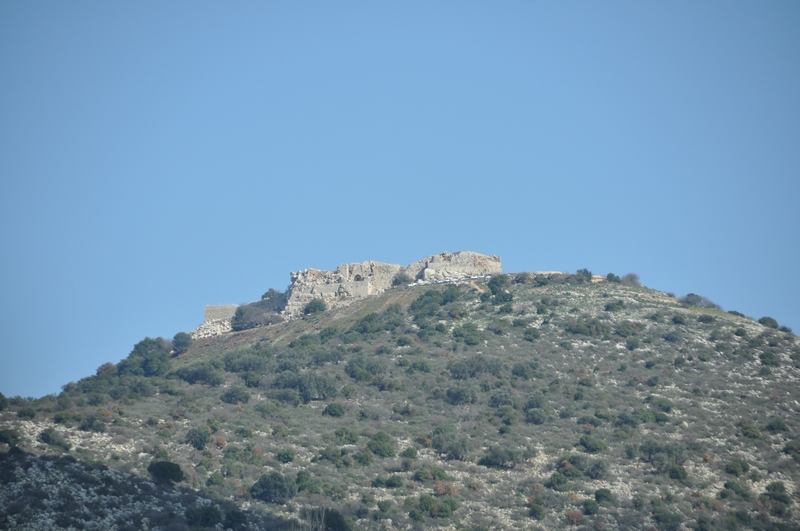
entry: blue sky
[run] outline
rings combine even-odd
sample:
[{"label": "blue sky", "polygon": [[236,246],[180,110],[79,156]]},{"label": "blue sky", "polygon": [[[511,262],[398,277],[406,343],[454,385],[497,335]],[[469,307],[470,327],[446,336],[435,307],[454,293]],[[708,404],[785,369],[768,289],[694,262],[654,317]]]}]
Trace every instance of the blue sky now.
[{"label": "blue sky", "polygon": [[203,305],[255,301],[270,287],[286,289],[290,271],[371,260],[405,264],[442,251],[472,250],[501,256],[506,272],[548,270],[638,273],[644,285],[679,295],[696,292],[725,307],[757,318],[768,315],[800,332],[798,257],[800,249],[800,2],[557,2],[553,1],[219,2],[10,2],[0,2],[0,290],[0,393],[40,397],[126,356],[138,340],[195,329],[202,321]]}]

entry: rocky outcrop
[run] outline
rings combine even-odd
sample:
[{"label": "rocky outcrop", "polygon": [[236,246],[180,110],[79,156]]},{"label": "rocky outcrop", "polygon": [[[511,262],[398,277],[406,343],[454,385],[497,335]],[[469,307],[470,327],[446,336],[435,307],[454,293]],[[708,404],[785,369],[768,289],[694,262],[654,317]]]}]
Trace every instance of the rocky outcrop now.
[{"label": "rocky outcrop", "polygon": [[399,265],[370,261],[358,264],[345,264],[332,271],[309,269],[291,274],[291,284],[287,292],[287,303],[283,313],[286,317],[291,318],[301,315],[305,307],[312,299],[323,299],[329,307],[341,307],[368,296],[381,293],[392,286],[394,279],[399,273],[403,273],[413,280],[426,282],[439,281],[475,276],[493,275],[502,273],[500,257],[484,255],[469,251],[454,253],[443,253],[431,256],[404,267]]}]

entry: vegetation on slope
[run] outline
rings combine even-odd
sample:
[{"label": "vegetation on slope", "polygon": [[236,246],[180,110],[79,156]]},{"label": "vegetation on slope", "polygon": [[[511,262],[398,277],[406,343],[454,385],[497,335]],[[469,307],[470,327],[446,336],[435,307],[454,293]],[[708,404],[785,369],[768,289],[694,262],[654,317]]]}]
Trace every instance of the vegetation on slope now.
[{"label": "vegetation on slope", "polygon": [[558,527],[580,525],[614,528],[795,529],[799,520],[796,512],[800,431],[796,404],[800,347],[792,333],[768,318],[757,323],[694,294],[679,299],[639,286],[636,277],[609,275],[604,283],[594,283],[587,269],[572,275],[504,275],[469,283],[397,289],[339,310],[314,310],[299,321],[262,320],[261,325],[175,349],[164,339],[144,339],[120,364],[100,366],[96,375],[66,386],[62,395],[31,401],[12,399],[3,414],[4,437],[32,452],[99,461],[116,470],[146,475],[153,462],[177,463],[186,477],[181,484],[216,499],[232,498],[243,508],[280,515],[308,528],[424,528],[454,525],[466,529]]}]

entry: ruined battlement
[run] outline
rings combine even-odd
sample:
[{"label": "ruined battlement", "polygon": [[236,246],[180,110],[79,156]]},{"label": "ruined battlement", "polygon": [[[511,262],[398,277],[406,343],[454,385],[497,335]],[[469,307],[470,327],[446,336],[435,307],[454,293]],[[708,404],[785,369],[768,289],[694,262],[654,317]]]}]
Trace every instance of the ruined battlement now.
[{"label": "ruined battlement", "polygon": [[455,253],[443,253],[431,256],[413,263],[405,267],[399,265],[372,261],[353,264],[344,264],[332,271],[324,271],[312,269],[291,273],[291,284],[287,291],[287,303],[283,313],[285,317],[292,318],[302,315],[303,309],[311,300],[322,299],[330,307],[341,307],[368,296],[382,293],[391,287],[396,276],[402,272],[413,281],[431,282],[478,276],[502,274],[501,258],[468,251],[462,251]]}]

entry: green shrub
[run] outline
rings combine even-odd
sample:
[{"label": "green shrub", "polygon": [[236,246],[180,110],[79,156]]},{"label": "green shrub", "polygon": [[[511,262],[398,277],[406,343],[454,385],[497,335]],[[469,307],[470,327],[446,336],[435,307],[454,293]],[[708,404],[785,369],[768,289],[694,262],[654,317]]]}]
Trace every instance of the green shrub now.
[{"label": "green shrub", "polygon": [[762,435],[758,427],[751,423],[747,422],[741,424],[742,435],[747,438],[754,439],[759,439]]},{"label": "green shrub", "polygon": [[190,334],[183,332],[179,332],[173,337],[172,344],[173,348],[176,355],[180,355],[188,350],[192,343],[192,338]]},{"label": "green shrub", "polygon": [[600,511],[600,507],[597,501],[592,499],[585,499],[582,503],[584,515],[591,515],[596,514]]},{"label": "green shrub", "polygon": [[800,463],[800,440],[790,440],[784,445],[783,452],[791,456],[796,462]]},{"label": "green shrub", "polygon": [[399,455],[400,457],[405,458],[413,459],[417,458],[418,453],[415,447],[408,447],[402,451]]},{"label": "green shrub", "polygon": [[220,385],[224,382],[224,378],[217,368],[209,363],[198,363],[181,368],[176,371],[178,377],[190,384],[201,383],[214,387]]},{"label": "green shrub", "polygon": [[160,337],[155,339],[146,338],[135,345],[134,348],[127,358],[121,361],[117,366],[117,373],[121,376],[127,375],[140,376],[161,376],[166,374],[170,368],[170,362],[169,357],[172,349],[170,343],[166,340]]},{"label": "green shrub", "polygon": [[453,405],[473,404],[477,399],[477,394],[473,386],[469,385],[460,385],[446,389],[446,401]]},{"label": "green shrub", "polygon": [[721,310],[721,307],[713,302],[706,298],[693,293],[690,293],[685,296],[679,299],[680,303],[685,306],[695,307],[706,308]]},{"label": "green shrub", "polygon": [[296,452],[290,448],[286,448],[288,449],[279,450],[275,455],[276,460],[282,463],[286,464],[292,462],[296,456]]},{"label": "green shrub", "polygon": [[28,407],[24,407],[17,411],[17,417],[23,419],[33,419],[36,415],[36,411],[32,408]]},{"label": "green shrub", "polygon": [[540,338],[540,333],[538,329],[534,328],[525,328],[523,335],[523,339],[527,341],[532,342]]},{"label": "green shrub", "polygon": [[323,312],[327,310],[327,306],[323,299],[314,299],[308,303],[307,303],[302,312],[306,315],[315,314],[313,313]]},{"label": "green shrub", "polygon": [[681,481],[686,480],[688,475],[685,467],[675,464],[674,464],[669,467],[668,472],[669,478],[676,479]]},{"label": "green shrub", "polygon": [[10,446],[14,447],[19,445],[22,440],[22,438],[19,433],[15,430],[10,428],[0,429],[0,443],[4,443]]},{"label": "green shrub", "polygon": [[65,451],[69,451],[71,447],[70,443],[59,433],[52,427],[44,430],[40,433],[39,439],[46,444],[60,448]]},{"label": "green shrub", "polygon": [[335,437],[340,444],[356,444],[359,438],[357,431],[352,428],[348,427],[342,427],[336,429],[334,433]]},{"label": "green shrub", "polygon": [[157,481],[164,483],[179,482],[184,480],[185,476],[181,468],[178,464],[168,461],[155,461],[150,463],[147,469],[149,474]]},{"label": "green shrub", "polygon": [[259,479],[249,490],[251,496],[256,499],[269,503],[282,504],[296,495],[298,489],[296,481],[276,471],[273,471],[268,474],[262,475]]},{"label": "green shrub", "polygon": [[211,505],[206,505],[196,508],[188,508],[185,512],[185,517],[189,525],[195,527],[211,528],[215,527],[218,523],[222,522],[223,518],[222,512],[215,506]]},{"label": "green shrub", "polygon": [[440,425],[430,433],[431,445],[434,449],[443,454],[449,459],[465,460],[472,445],[470,439],[466,436],[458,433],[454,426],[450,425]]},{"label": "green shrub", "polygon": [[596,490],[594,494],[595,499],[598,503],[613,502],[613,495],[611,491],[605,488],[601,488]]},{"label": "green shrub", "polygon": [[393,457],[397,454],[393,443],[389,435],[384,432],[379,432],[373,435],[367,445],[367,448],[374,454],[381,458]]},{"label": "green shrub", "polygon": [[563,474],[559,472],[554,472],[550,477],[546,483],[545,486],[554,490],[563,492],[569,490],[569,482],[567,477]]},{"label": "green shrub", "polygon": [[487,285],[493,295],[496,295],[500,293],[505,289],[509,282],[509,276],[501,274],[493,276],[489,281]]},{"label": "green shrub", "polygon": [[590,453],[598,453],[606,449],[606,445],[601,441],[590,435],[586,434],[581,437],[578,444],[582,447],[585,452]]},{"label": "green shrub", "polygon": [[478,462],[478,464],[489,468],[508,469],[513,469],[516,464],[521,458],[520,454],[516,450],[495,445],[490,447],[486,455],[481,458]]},{"label": "green shrub", "polygon": [[189,429],[185,437],[184,442],[192,446],[198,450],[203,450],[210,439],[210,430],[206,427],[196,427]]},{"label": "green shrub", "polygon": [[230,404],[235,404],[240,403],[245,404],[249,402],[250,398],[250,393],[246,389],[239,387],[232,387],[227,391],[222,394],[220,398],[223,402]]},{"label": "green shrub", "polygon": [[446,473],[441,468],[429,465],[424,465],[417,470],[411,478],[419,482],[443,481],[447,479]]},{"label": "green shrub", "polygon": [[333,417],[343,417],[345,414],[345,407],[341,404],[336,403],[332,403],[327,405],[322,414],[327,415]]},{"label": "green shrub", "polygon": [[214,472],[207,478],[206,483],[206,487],[213,487],[217,486],[224,487],[226,482],[222,475],[218,472]]},{"label": "green shrub", "polygon": [[765,316],[759,319],[758,322],[764,326],[769,328],[778,329],[778,325],[777,321],[773,318]]},{"label": "green shrub", "polygon": [[398,272],[394,277],[391,285],[395,287],[409,284],[415,281],[409,275],[404,272]]},{"label": "green shrub", "polygon": [[477,328],[473,323],[468,323],[454,328],[452,334],[454,338],[458,341],[464,342],[466,344],[472,346],[480,344],[484,338],[483,332],[477,329]]},{"label": "green shrub", "polygon": [[742,459],[737,459],[732,460],[725,465],[725,471],[730,474],[737,476],[737,477],[744,474],[748,472],[750,468],[748,463]]},{"label": "green shrub", "polygon": [[779,433],[788,431],[788,428],[785,422],[781,419],[777,418],[772,418],[767,424],[764,429],[772,433]]},{"label": "green shrub", "polygon": [[413,339],[410,337],[405,335],[399,337],[396,342],[397,346],[401,347],[413,345]]}]

